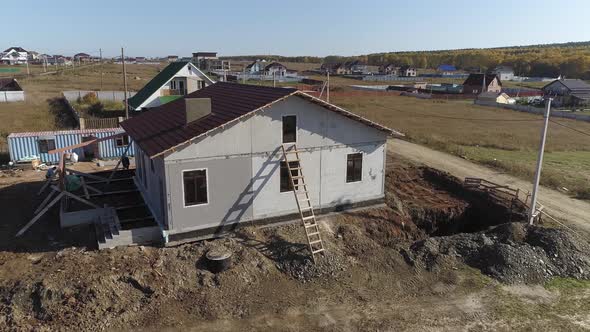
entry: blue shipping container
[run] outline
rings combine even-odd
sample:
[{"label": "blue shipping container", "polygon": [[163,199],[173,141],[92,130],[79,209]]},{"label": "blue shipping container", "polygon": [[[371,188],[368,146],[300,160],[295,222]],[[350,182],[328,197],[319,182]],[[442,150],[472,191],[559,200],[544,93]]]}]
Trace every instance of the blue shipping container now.
[{"label": "blue shipping container", "polygon": [[[11,133],[8,137],[8,142],[10,157],[11,161],[17,161],[30,160],[35,158],[41,160],[41,162],[51,164],[59,162],[59,153],[51,154],[47,153],[47,150],[57,149],[81,143],[85,140],[96,138],[103,138],[125,132],[122,128],[109,128],[105,129],[70,130],[62,131],[31,132],[17,133]],[[130,141],[129,136],[110,139],[91,144],[85,147],[77,148],[67,151],[74,152],[79,155],[80,160],[91,157],[102,159],[115,159],[120,157],[127,147],[126,143]],[[133,142],[127,153],[128,156],[134,156],[135,148]]]}]

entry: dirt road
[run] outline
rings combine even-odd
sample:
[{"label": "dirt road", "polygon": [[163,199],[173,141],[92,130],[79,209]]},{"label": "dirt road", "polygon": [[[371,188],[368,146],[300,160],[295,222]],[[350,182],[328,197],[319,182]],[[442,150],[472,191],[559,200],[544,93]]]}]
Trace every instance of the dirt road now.
[{"label": "dirt road", "polygon": [[[499,184],[503,184],[526,191],[532,190],[532,183],[523,180],[451,155],[446,153],[437,151],[420,145],[397,139],[391,139],[388,145],[388,152],[393,155],[400,155],[412,161],[424,164],[430,167],[451,173],[451,174],[460,178],[471,177],[479,177]],[[546,207],[546,211],[552,216],[563,221],[577,229],[590,232],[590,203],[572,198],[555,190],[541,186],[539,200]]]}]

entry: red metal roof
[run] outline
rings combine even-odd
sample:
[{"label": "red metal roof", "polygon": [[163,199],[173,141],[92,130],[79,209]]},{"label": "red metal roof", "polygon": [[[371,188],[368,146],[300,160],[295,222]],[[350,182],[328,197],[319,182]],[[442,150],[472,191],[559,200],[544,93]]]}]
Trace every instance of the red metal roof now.
[{"label": "red metal roof", "polygon": [[389,133],[398,133],[347,111],[291,88],[278,88],[220,82],[189,94],[186,98],[211,98],[211,113],[186,125],[185,120],[185,98],[178,99],[122,122],[121,125],[148,156],[154,157],[180,145],[184,144],[199,136],[250,113],[272,104],[292,95],[297,95],[343,115]]}]

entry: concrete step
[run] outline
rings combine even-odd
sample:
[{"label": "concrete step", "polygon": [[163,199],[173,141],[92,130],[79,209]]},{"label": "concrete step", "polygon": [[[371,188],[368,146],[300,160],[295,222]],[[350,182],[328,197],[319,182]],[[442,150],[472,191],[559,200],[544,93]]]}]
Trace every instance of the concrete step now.
[{"label": "concrete step", "polygon": [[99,242],[99,249],[109,248],[113,248],[118,246],[141,245],[155,243],[162,241],[162,237],[161,232],[158,226],[151,226],[149,227],[137,228],[129,230],[122,230],[116,235],[111,238],[107,238],[103,243]]}]

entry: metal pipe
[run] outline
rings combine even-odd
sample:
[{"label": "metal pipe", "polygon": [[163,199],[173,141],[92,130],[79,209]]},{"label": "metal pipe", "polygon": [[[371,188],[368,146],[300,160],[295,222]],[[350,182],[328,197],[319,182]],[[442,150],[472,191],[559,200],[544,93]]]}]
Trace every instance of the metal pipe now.
[{"label": "metal pipe", "polygon": [[529,213],[528,215],[529,219],[529,224],[533,225],[535,214],[537,200],[538,190],[540,179],[545,146],[551,107],[552,98],[548,98],[546,110],[544,116],[544,124],[541,135],[540,147],[534,181],[533,184],[533,189],[531,199],[531,203]]}]

